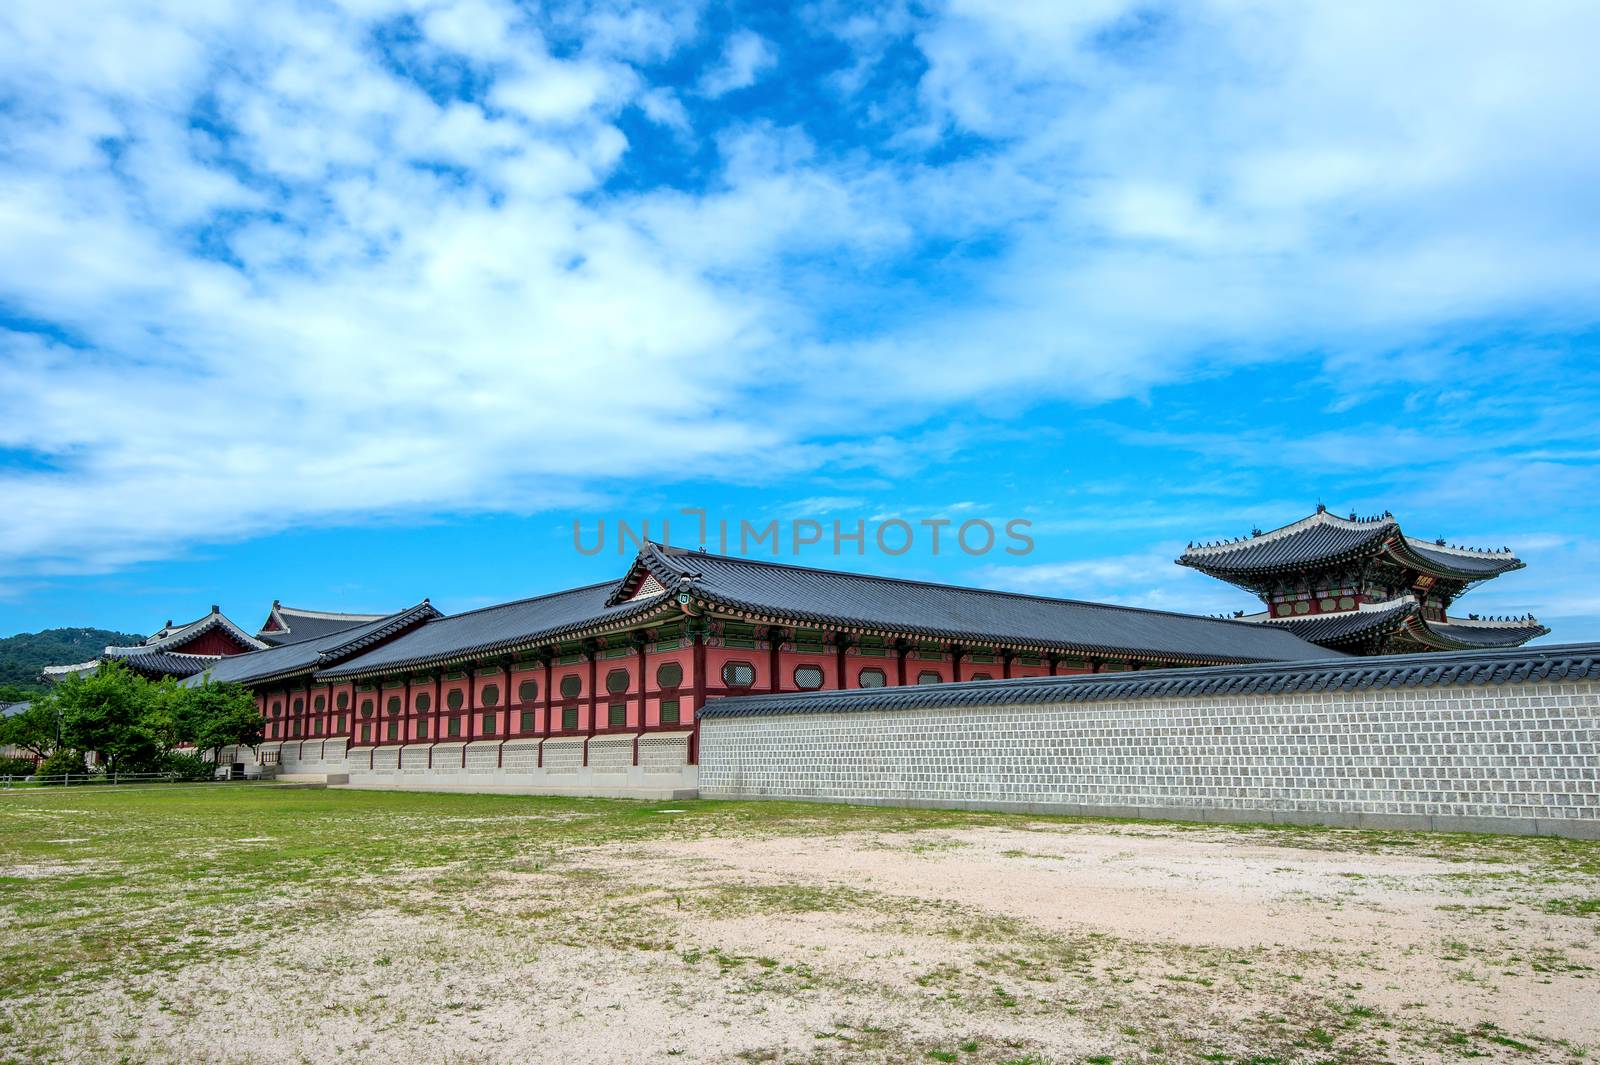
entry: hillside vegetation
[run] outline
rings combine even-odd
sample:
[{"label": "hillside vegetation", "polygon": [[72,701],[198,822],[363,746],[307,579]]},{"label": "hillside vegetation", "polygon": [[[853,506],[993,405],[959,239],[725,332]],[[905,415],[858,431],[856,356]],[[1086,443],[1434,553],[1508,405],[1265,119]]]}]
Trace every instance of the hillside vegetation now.
[{"label": "hillside vegetation", "polygon": [[4,701],[7,692],[24,695],[42,690],[38,675],[45,666],[85,661],[97,656],[105,646],[137,643],[143,640],[143,636],[93,628],[57,628],[34,633],[25,633],[0,639],[0,701]]}]

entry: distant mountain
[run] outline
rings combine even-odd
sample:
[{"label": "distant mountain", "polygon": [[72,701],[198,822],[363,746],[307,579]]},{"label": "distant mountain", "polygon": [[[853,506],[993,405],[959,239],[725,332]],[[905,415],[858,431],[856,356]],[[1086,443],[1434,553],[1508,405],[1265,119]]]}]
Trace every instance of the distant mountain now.
[{"label": "distant mountain", "polygon": [[98,656],[106,645],[123,645],[141,642],[145,636],[91,628],[58,628],[0,639],[0,687],[14,686],[26,692],[40,691],[39,673],[46,666],[86,661]]}]

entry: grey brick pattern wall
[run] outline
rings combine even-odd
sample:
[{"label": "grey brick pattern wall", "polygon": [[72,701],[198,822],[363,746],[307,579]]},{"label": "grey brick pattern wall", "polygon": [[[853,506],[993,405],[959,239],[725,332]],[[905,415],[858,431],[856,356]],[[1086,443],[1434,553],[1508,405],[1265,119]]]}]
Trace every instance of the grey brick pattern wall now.
[{"label": "grey brick pattern wall", "polygon": [[762,797],[1236,821],[1269,821],[1540,833],[1600,838],[1600,683],[1578,682],[1230,696],[1045,705],[717,717],[702,721],[700,791],[707,798]]}]

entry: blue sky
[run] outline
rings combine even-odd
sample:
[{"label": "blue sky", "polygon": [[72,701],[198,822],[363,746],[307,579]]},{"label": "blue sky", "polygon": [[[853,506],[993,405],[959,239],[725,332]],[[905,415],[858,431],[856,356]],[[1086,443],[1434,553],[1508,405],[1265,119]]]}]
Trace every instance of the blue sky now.
[{"label": "blue sky", "polygon": [[1209,613],[1251,605],[1241,594],[1170,563],[1185,543],[1290,522],[1322,501],[1338,512],[1394,510],[1411,534],[1520,551],[1530,567],[1471,593],[1464,610],[1537,614],[1563,639],[1600,638],[1596,360],[1600,332],[1600,75],[1590,55],[1600,16],[1593,4],[980,3],[732,6],[461,2],[63,4],[18,0],[0,14],[0,634],[81,623],[141,632],[220,604],[242,624],[256,623],[272,599],[322,609],[383,610],[428,597],[448,611],[612,577],[621,560],[572,550],[572,523],[669,518],[684,506],[745,520],[1029,519],[1031,555],[804,556],[818,564]]}]

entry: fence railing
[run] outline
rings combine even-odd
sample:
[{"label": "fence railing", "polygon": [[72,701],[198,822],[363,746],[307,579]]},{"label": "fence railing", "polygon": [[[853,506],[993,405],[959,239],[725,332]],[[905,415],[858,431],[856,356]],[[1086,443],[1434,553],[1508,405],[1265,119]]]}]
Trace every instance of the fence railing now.
[{"label": "fence railing", "polygon": [[117,773],[86,773],[75,773],[35,775],[28,776],[0,775],[0,787],[29,786],[63,786],[175,783],[183,782],[196,783],[195,781],[183,781],[178,774],[171,772]]}]

